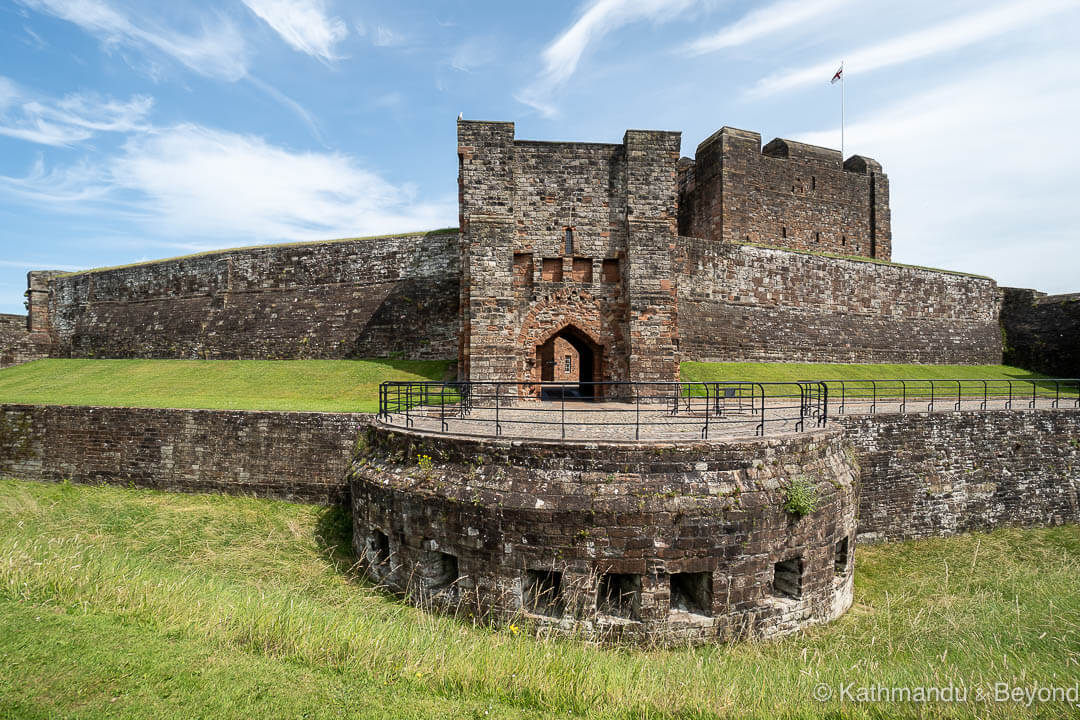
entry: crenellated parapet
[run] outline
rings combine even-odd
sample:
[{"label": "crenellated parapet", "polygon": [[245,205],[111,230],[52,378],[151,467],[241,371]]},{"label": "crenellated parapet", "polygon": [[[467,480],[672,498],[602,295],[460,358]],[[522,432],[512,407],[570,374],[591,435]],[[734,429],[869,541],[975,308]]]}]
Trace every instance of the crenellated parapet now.
[{"label": "crenellated parapet", "polygon": [[679,228],[681,235],[738,244],[746,243],[891,260],[891,229],[888,180],[878,161],[856,154],[844,162],[840,151],[780,138],[771,141],[762,147],[760,133],[725,127],[699,144],[695,159],[684,158],[680,163],[679,183],[680,197]]}]

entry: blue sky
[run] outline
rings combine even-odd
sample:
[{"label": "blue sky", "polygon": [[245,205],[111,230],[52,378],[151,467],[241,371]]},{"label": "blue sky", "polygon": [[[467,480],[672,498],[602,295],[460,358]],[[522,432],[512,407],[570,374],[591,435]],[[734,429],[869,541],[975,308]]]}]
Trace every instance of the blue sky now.
[{"label": "blue sky", "polygon": [[626,128],[682,130],[684,156],[722,125],[839,147],[840,88],[827,82],[843,58],[846,71],[846,150],[880,160],[891,179],[895,260],[990,275],[1001,283],[1055,292],[1080,291],[1080,152],[1074,131],[1080,115],[1080,0],[954,2],[805,0],[754,3],[717,0],[592,0],[585,2],[348,2],[344,0],[228,0],[167,3],[130,0],[0,0],[0,312],[21,312],[27,269],[81,269],[242,245],[398,232],[456,225],[456,118],[514,120],[519,138],[619,142]]}]

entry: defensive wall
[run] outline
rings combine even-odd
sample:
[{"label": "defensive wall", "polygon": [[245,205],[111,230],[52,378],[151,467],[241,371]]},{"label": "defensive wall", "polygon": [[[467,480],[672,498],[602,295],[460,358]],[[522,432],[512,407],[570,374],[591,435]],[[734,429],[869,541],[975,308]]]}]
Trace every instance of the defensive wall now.
[{"label": "defensive wall", "polygon": [[[117,483],[193,492],[221,491],[316,502],[334,502],[347,495],[347,472],[358,437],[374,419],[366,414],[128,408],[0,404],[0,472],[27,479]],[[833,416],[829,423],[850,449],[859,477],[858,533],[865,539],[900,539],[949,534],[1008,525],[1041,525],[1080,521],[1080,410],[1006,410]],[[530,441],[502,438],[483,451],[462,440],[458,455],[471,448],[491,460],[494,450],[530,445]],[[404,472],[417,465],[416,452],[406,459],[398,453],[394,466]],[[583,455],[563,466],[570,474],[588,471]],[[432,437],[443,453],[458,440]],[[602,478],[615,481],[621,471],[615,465]],[[672,450],[655,450],[657,463]],[[725,447],[725,440],[709,442],[712,449]],[[559,443],[533,444],[547,449]],[[665,448],[663,443],[642,446]]]},{"label": "defensive wall", "polygon": [[837,416],[832,422],[843,427],[845,437],[854,449],[860,469],[858,532],[861,540],[894,540],[946,535],[1004,526],[1044,526],[1080,522],[1080,410],[1020,410]]},{"label": "defensive wall", "polygon": [[[458,236],[453,231],[396,237],[243,249],[32,280],[41,288],[30,297],[36,333],[28,333],[23,315],[0,318],[0,359],[12,364],[45,356],[179,358],[329,358],[400,355],[409,359],[450,358],[458,354],[460,296]],[[994,364],[1001,361],[998,287],[988,278],[815,253],[677,237],[673,261],[681,360],[709,361],[904,362],[935,364]],[[572,338],[575,359],[584,342],[596,365],[594,377],[620,378],[617,359],[626,366],[632,335],[612,334],[631,310],[623,301],[625,259],[603,257],[608,250],[579,245],[580,253],[596,253],[585,263],[519,251],[499,260],[514,271],[483,312],[492,314],[483,327],[496,327],[495,316],[521,316],[518,332],[495,331],[518,373],[539,381],[542,363],[568,342],[555,332],[574,322],[585,339]],[[1061,303],[1036,303],[1042,357],[1052,357],[1077,336],[1047,310],[1080,308],[1064,299]],[[1032,335],[1005,330],[1011,348],[1033,345]],[[489,285],[496,273],[479,268]],[[1010,323],[1020,328],[1014,303]]]},{"label": "defensive wall", "polygon": [[359,429],[370,416],[352,414],[22,405],[0,405],[0,472],[24,479],[116,484],[186,492],[223,492],[317,503],[343,502],[347,496],[345,478]]},{"label": "defensive wall", "polygon": [[46,292],[31,297],[30,316],[55,338],[54,356],[170,358],[335,358],[400,354],[413,358],[446,358],[455,355],[458,339],[458,262],[456,229],[398,236],[237,249],[116,268],[53,276]]},{"label": "defensive wall", "polygon": [[[351,471],[354,546],[359,559],[379,582],[419,600],[510,618],[519,614],[583,633],[675,642],[708,638],[766,637],[837,617],[851,605],[857,475],[837,430],[723,443],[637,444],[632,443],[508,442],[475,438],[447,438],[374,426],[368,429]],[[818,481],[819,501],[814,511],[800,518],[785,511],[779,498],[794,471]]]},{"label": "defensive wall", "polygon": [[988,278],[873,261],[680,237],[680,256],[684,264],[679,285],[680,347],[685,360],[731,361],[963,364],[996,364],[1001,362],[1001,335],[998,318],[998,287]]},{"label": "defensive wall", "polygon": [[1028,289],[1003,288],[1001,319],[1005,343],[1004,362],[1059,377],[1080,377],[1080,293],[1051,295]]}]

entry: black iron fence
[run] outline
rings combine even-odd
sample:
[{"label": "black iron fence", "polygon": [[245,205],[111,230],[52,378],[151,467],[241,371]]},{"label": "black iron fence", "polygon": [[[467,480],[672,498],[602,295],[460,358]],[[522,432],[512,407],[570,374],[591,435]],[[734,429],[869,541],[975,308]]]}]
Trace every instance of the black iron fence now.
[{"label": "black iron fence", "polygon": [[708,439],[710,434],[763,435],[768,432],[800,432],[808,428],[825,426],[831,414],[861,414],[1033,408],[1080,407],[1080,379],[972,379],[936,380],[874,379],[783,382],[586,382],[564,383],[477,382],[383,382],[380,387],[379,417],[385,423],[443,433],[550,438],[633,440],[648,439]]},{"label": "black iron fence", "polygon": [[560,383],[472,382],[384,382],[380,387],[380,419],[390,424],[447,432],[561,438],[657,439],[708,438],[711,431],[741,429],[761,436],[769,429],[801,431],[809,426],[820,427],[827,423],[828,389],[824,382],[588,382]]},{"label": "black iron fence", "polygon": [[940,410],[979,410],[1047,407],[1051,409],[1070,406],[1080,408],[1080,379],[935,379],[918,380],[902,379],[830,380],[822,381],[829,387],[836,414],[891,412],[903,414],[910,411],[933,412]]}]

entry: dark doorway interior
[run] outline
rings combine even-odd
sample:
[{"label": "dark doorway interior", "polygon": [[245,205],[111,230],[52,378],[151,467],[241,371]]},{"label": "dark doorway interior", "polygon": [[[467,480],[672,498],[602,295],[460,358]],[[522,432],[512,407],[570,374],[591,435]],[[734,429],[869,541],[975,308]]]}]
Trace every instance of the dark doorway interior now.
[{"label": "dark doorway interior", "polygon": [[600,394],[592,383],[602,380],[601,366],[602,347],[594,343],[583,331],[569,324],[536,348],[537,360],[541,370],[541,382],[563,383],[562,387],[544,388],[540,399],[593,399]]}]

